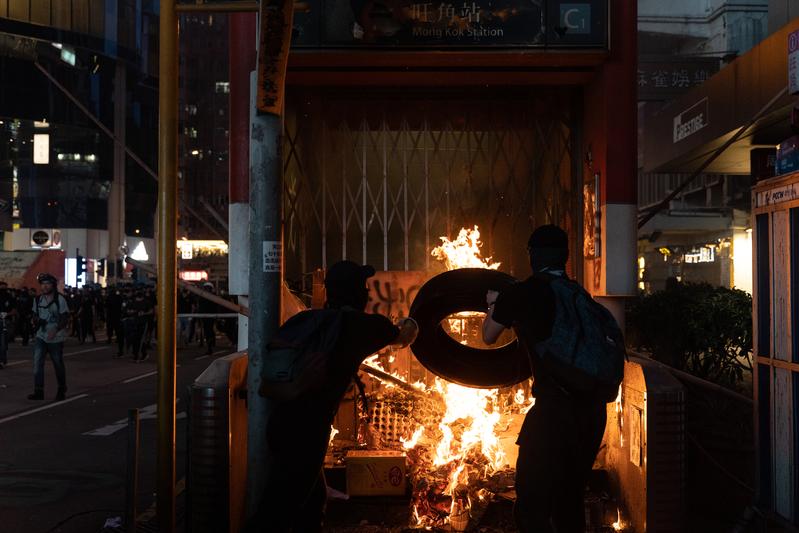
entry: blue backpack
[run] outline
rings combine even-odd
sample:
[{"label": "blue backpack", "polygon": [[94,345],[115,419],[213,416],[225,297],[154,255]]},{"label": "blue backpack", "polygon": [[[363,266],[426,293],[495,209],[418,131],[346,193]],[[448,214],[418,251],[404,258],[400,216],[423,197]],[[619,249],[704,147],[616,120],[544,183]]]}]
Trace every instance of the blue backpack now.
[{"label": "blue backpack", "polygon": [[617,397],[618,389],[623,379],[626,354],[623,334],[612,314],[603,306],[595,301],[587,291],[574,281],[564,278],[552,276],[550,284],[555,298],[555,316],[551,337],[537,344],[536,351],[540,360],[556,382],[569,392],[610,402]]}]

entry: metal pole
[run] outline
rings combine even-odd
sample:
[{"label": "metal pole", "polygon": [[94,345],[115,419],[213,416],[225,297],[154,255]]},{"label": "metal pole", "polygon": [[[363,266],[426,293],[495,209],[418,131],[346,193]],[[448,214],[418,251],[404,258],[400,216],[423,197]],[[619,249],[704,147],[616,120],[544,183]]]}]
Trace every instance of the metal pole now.
[{"label": "metal pole", "polygon": [[282,209],[283,169],[281,148],[283,128],[285,74],[291,35],[293,9],[291,0],[263,0],[261,4],[259,33],[257,110],[252,119],[250,135],[250,157],[249,222],[250,229],[249,288],[250,315],[248,329],[248,443],[247,456],[248,466],[246,515],[251,518],[257,510],[264,493],[269,473],[266,469],[267,442],[265,430],[271,408],[269,402],[258,394],[265,361],[266,345],[278,330],[280,322],[282,279]]},{"label": "metal pole", "polygon": [[159,229],[157,248],[158,281],[157,285],[158,365],[157,402],[158,409],[157,508],[158,531],[162,533],[175,533],[175,461],[176,345],[175,341],[176,281],[177,274],[176,255],[177,222],[178,88],[178,24],[175,7],[175,0],[161,0],[160,9],[159,89],[159,164],[158,211],[157,218]]},{"label": "metal pole", "polygon": [[128,414],[128,423],[127,432],[128,436],[127,453],[126,494],[125,527],[127,533],[136,533],[137,529],[137,512],[136,499],[138,491],[138,476],[139,442],[140,426],[139,413],[138,409],[129,409]]}]

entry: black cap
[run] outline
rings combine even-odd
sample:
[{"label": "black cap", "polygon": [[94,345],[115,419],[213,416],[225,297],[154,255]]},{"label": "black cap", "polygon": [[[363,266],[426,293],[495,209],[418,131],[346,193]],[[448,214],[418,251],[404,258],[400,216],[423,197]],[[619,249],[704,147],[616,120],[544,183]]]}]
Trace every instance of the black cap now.
[{"label": "black cap", "polygon": [[569,245],[568,236],[564,230],[555,225],[550,224],[538,227],[531,235],[528,242],[528,250],[540,249],[544,248],[553,249],[568,249]]},{"label": "black cap", "polygon": [[375,269],[369,265],[361,265],[354,262],[345,260],[336,263],[328,269],[325,279],[325,287],[338,286],[349,286],[361,284],[371,277],[375,275]]}]

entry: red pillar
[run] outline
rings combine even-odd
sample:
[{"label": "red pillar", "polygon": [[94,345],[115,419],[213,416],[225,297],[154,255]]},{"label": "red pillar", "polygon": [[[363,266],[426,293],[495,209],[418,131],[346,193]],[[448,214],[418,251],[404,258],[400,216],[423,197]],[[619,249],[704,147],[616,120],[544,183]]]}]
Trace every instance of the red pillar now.
[{"label": "red pillar", "polygon": [[[623,297],[635,295],[637,280],[637,11],[637,3],[624,0],[612,0],[609,4],[611,25],[609,58],[599,69],[595,78],[585,89],[584,109],[585,113],[583,149],[593,157],[592,170],[600,176],[601,238],[599,259],[586,261],[585,284],[594,294],[607,297],[604,302],[615,314],[623,308]],[[594,179],[588,171],[585,179]]]},{"label": "red pillar", "polygon": [[249,130],[250,108],[250,73],[255,69],[256,57],[256,13],[230,13],[229,18],[229,75],[230,79],[229,172],[229,186],[230,204],[249,202]]}]

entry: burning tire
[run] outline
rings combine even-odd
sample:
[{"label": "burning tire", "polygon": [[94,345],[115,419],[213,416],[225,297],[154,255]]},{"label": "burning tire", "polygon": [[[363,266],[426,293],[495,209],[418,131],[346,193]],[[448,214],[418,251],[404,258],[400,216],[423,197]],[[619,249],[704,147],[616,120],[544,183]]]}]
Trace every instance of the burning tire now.
[{"label": "burning tire", "polygon": [[441,321],[458,312],[473,311],[486,312],[485,298],[487,290],[502,290],[516,281],[513,277],[495,270],[473,268],[447,271],[431,279],[419,291],[410,309],[410,314],[419,324],[420,332],[411,349],[421,363],[437,376],[461,385],[479,388],[494,388],[511,386],[531,378],[531,372],[527,355],[517,340],[496,349],[481,349],[461,344],[454,339],[442,328]]}]

